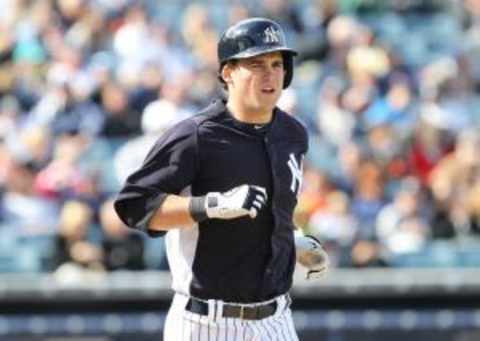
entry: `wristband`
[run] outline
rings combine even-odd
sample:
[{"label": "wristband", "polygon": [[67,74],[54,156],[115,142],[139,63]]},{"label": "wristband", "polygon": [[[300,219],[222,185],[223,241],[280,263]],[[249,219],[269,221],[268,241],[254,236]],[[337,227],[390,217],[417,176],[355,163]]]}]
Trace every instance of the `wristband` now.
[{"label": "wristband", "polygon": [[191,197],[189,205],[189,211],[192,218],[195,222],[201,222],[207,219],[208,219],[205,206],[206,198],[206,196],[203,196],[199,197]]}]

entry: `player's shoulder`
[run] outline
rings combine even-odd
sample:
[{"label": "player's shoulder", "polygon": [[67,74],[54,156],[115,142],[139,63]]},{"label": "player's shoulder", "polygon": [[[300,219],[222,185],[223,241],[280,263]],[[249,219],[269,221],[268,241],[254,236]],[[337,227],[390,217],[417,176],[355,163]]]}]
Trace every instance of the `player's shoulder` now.
[{"label": "player's shoulder", "polygon": [[196,114],[181,121],[176,124],[170,129],[169,133],[172,135],[188,135],[197,132],[200,127],[207,122],[213,119],[222,111],[221,106],[219,106],[217,102],[213,102],[204,108],[199,110]]},{"label": "player's shoulder", "polygon": [[302,122],[297,118],[293,116],[278,108],[276,110],[276,117],[278,128],[285,134],[290,137],[294,139],[299,139],[304,141],[308,141],[308,135],[307,130],[303,122]]},{"label": "player's shoulder", "polygon": [[219,115],[225,111],[225,107],[224,103],[220,100],[214,100],[207,106],[198,111],[195,115],[187,119],[184,125],[197,128],[200,127],[208,122],[216,120]]}]

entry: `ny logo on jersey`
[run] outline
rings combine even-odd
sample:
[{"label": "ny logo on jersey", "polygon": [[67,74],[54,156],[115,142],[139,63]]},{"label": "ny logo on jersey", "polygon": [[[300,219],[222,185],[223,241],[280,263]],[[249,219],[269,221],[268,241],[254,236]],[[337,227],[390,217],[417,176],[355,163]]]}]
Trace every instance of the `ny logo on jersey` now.
[{"label": "ny logo on jersey", "polygon": [[302,184],[303,168],[303,155],[301,156],[299,164],[297,161],[293,153],[290,153],[288,162],[287,163],[292,175],[292,180],[290,188],[293,193],[294,193],[297,197],[300,190]]},{"label": "ny logo on jersey", "polygon": [[279,43],[280,39],[279,37],[279,33],[273,26],[269,26],[264,32],[264,42],[267,43]]}]

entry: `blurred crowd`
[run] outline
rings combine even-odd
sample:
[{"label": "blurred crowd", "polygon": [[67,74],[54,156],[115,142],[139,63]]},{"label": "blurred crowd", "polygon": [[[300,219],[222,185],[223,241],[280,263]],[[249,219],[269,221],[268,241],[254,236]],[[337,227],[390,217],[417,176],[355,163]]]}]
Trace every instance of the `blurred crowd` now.
[{"label": "blurred crowd", "polygon": [[283,93],[279,106],[302,120],[310,132],[310,148],[304,168],[304,181],[295,218],[298,225],[324,242],[336,267],[395,266],[480,266],[480,0],[424,1],[301,0],[215,1],[47,0],[0,0],[0,236],[0,272],[16,271],[53,272],[67,282],[80,274],[122,270],[166,269],[163,239],[152,239],[124,227],[113,210],[112,199],[127,176],[139,165],[158,136],[173,124],[194,114],[219,94],[216,46],[219,35],[228,25],[246,17],[262,16],[274,19],[285,28],[288,42],[300,52],[292,86]]}]

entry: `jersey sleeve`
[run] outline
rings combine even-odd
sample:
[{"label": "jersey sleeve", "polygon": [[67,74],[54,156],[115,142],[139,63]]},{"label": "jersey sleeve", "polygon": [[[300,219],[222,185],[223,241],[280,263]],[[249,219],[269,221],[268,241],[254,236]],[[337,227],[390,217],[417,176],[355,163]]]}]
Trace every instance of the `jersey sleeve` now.
[{"label": "jersey sleeve", "polygon": [[197,167],[197,144],[196,123],[192,120],[186,120],[178,124],[162,135],[149,152],[142,166],[128,177],[123,187],[116,198],[114,205],[117,214],[127,226],[147,232],[151,236],[160,236],[166,233],[162,231],[153,231],[148,229],[148,223],[155,212],[169,194],[179,194],[193,182]]}]

